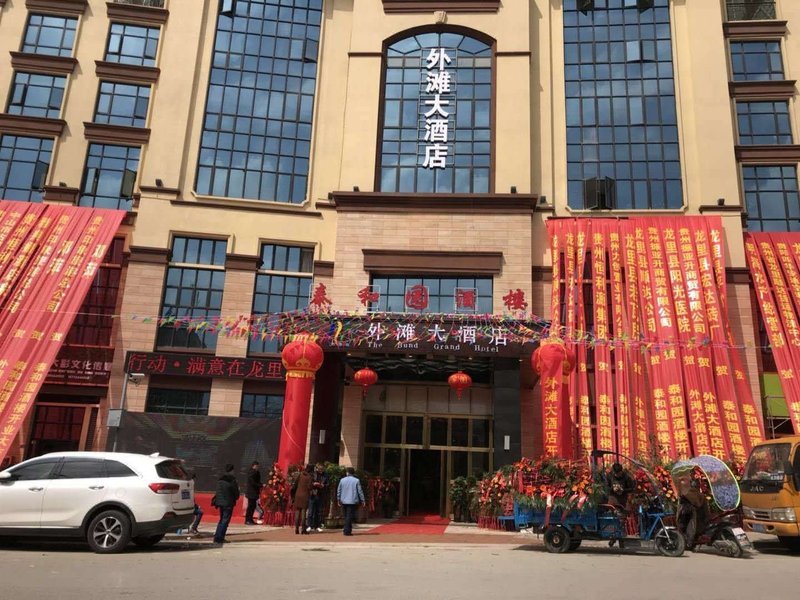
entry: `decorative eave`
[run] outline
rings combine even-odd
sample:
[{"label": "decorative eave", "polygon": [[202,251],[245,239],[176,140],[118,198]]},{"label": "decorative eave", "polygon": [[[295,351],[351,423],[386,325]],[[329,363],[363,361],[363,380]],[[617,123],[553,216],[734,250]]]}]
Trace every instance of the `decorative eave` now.
[{"label": "decorative eave", "polygon": [[150,195],[154,195],[158,196],[165,195],[171,196],[177,199],[181,195],[181,190],[178,188],[174,188],[155,185],[153,186],[139,185],[140,192]]},{"label": "decorative eave", "polygon": [[160,69],[155,67],[150,67],[130,65],[96,60],[96,74],[98,78],[117,81],[145,84],[152,84],[158,81],[160,73]]},{"label": "decorative eave", "polygon": [[232,254],[226,254],[225,269],[228,270],[234,270],[252,272],[257,271],[261,263],[261,259],[260,256],[256,256]]},{"label": "decorative eave", "polygon": [[131,145],[140,145],[148,142],[150,135],[150,129],[146,128],[132,127],[88,122],[84,122],[84,135],[86,139],[93,141],[105,143],[119,143]]},{"label": "decorative eave", "polygon": [[334,277],[334,261],[323,261],[319,260],[313,262],[313,272],[314,276],[327,277]]},{"label": "decorative eave", "polygon": [[714,213],[734,213],[739,214],[743,212],[744,208],[740,205],[721,205],[716,204],[712,205],[702,205],[698,207],[699,214]]},{"label": "decorative eave", "polygon": [[501,5],[500,0],[382,0],[384,13],[430,13],[435,11],[485,13],[497,13]]},{"label": "decorative eave", "polygon": [[494,275],[501,273],[503,264],[503,252],[468,251],[464,252],[442,251],[407,250],[383,249],[362,249],[364,267],[364,271],[383,273],[419,273],[430,272],[460,274],[467,273]]},{"label": "decorative eave", "polygon": [[800,145],[735,145],[735,154],[738,161],[749,163],[777,163],[788,164],[800,162]]},{"label": "decorative eave", "polygon": [[723,32],[726,37],[735,39],[756,38],[766,39],[767,38],[780,38],[786,35],[787,31],[787,21],[770,20],[762,21],[755,20],[751,21],[732,21],[723,23]]},{"label": "decorative eave", "polygon": [[552,266],[532,266],[532,281],[537,282],[552,282]]},{"label": "decorative eave", "polygon": [[60,203],[73,205],[77,205],[80,195],[80,189],[76,188],[61,186],[46,186],[44,188],[44,194],[43,199],[45,202]]},{"label": "decorative eave", "polygon": [[170,250],[165,248],[160,248],[136,246],[131,246],[130,251],[129,262],[134,263],[141,263],[163,265],[167,265],[169,261]]},{"label": "decorative eave", "polygon": [[796,93],[796,80],[781,80],[777,81],[745,81],[729,82],[729,96],[736,99],[788,99],[793,97]]},{"label": "decorative eave", "polygon": [[157,26],[165,24],[169,16],[169,11],[164,8],[114,2],[106,2],[108,19],[111,20],[146,25]]},{"label": "decorative eave", "polygon": [[726,275],[726,283],[733,284],[739,284],[750,285],[751,281],[749,268],[745,267],[726,267],[725,273]]},{"label": "decorative eave", "polygon": [[30,135],[44,137],[61,137],[66,126],[66,121],[59,119],[18,115],[13,115],[0,113],[0,131],[7,133],[19,135]]},{"label": "decorative eave", "polygon": [[50,56],[19,52],[10,51],[12,67],[18,71],[34,72],[50,74],[61,74],[68,75],[73,73],[79,61],[73,57],[64,57]]},{"label": "decorative eave", "polygon": [[72,16],[79,16],[84,13],[88,5],[88,0],[25,0],[26,7],[29,11]]},{"label": "decorative eave", "polygon": [[532,214],[536,206],[537,196],[530,194],[415,194],[368,192],[352,192],[338,191],[331,194],[337,212],[404,213],[495,214]]}]

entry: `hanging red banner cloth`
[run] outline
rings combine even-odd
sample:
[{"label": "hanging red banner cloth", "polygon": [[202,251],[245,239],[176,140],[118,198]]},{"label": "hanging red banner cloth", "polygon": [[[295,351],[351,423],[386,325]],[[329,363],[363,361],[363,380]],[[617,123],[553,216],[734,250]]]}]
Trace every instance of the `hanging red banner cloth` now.
[{"label": "hanging red banner cloth", "polygon": [[[800,298],[800,281],[797,277],[799,234],[753,233],[745,235],[745,249],[760,311],[764,322],[782,386],[790,418],[795,432],[800,432],[800,333],[797,298]],[[749,433],[753,425],[751,415],[745,411],[745,425]],[[784,269],[789,281],[788,287],[784,276]]]},{"label": "hanging red banner cloth", "polygon": [[617,451],[615,406],[614,397],[609,324],[608,275],[606,268],[609,243],[608,234],[608,221],[603,221],[593,228],[591,251],[594,329],[593,351],[594,357],[595,400],[597,415],[597,446],[601,449]]},{"label": "hanging red banner cloth", "polygon": [[0,459],[6,455],[32,405],[49,369],[57,354],[91,285],[97,270],[125,214],[119,211],[4,201],[0,201]]}]

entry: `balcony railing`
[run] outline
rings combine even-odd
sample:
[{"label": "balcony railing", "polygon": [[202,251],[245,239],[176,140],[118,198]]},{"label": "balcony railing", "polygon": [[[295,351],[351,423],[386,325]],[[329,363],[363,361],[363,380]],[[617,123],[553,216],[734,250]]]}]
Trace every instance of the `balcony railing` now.
[{"label": "balcony railing", "polygon": [[115,3],[120,4],[124,4],[141,6],[159,8],[164,8],[166,0],[111,0]]},{"label": "balcony railing", "polygon": [[726,1],[727,21],[767,20],[772,20],[776,19],[776,4],[775,0],[730,0]]}]

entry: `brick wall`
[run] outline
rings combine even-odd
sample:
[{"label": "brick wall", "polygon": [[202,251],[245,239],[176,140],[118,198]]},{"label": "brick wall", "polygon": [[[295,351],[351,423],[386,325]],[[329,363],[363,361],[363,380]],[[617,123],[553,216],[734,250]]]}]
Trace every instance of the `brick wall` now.
[{"label": "brick wall", "polygon": [[358,386],[346,386],[344,390],[342,407],[341,438],[339,464],[359,468],[361,463],[360,449],[362,441],[362,433],[361,426],[363,409],[362,404],[362,389]]}]

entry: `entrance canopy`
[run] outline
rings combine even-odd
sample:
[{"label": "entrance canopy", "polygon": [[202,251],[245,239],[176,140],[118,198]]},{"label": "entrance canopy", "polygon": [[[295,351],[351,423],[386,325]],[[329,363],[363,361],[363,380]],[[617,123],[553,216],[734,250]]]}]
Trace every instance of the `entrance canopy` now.
[{"label": "entrance canopy", "polygon": [[6,455],[31,407],[89,289],[111,241],[126,213],[119,211],[5,201],[0,201],[0,460]]}]

